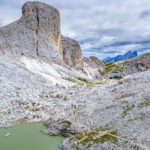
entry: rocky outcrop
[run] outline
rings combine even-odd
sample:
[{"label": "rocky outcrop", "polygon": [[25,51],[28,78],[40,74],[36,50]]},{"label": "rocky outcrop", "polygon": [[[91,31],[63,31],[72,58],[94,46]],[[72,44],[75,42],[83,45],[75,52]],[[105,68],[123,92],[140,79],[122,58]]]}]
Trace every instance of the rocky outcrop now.
[{"label": "rocky outcrop", "polygon": [[150,53],[146,53],[148,54],[145,54],[141,56],[139,56],[135,58],[128,61],[126,61],[122,63],[124,68],[123,72],[124,74],[125,75],[126,75],[139,72],[145,71],[150,69]]},{"label": "rocky outcrop", "polygon": [[60,32],[60,16],[58,10],[53,7],[40,2],[28,2],[23,5],[22,10],[22,15],[21,19],[7,26],[0,29],[0,51],[3,55],[16,57],[17,59],[18,55],[24,55],[28,57],[39,58],[45,61],[51,61],[59,63],[63,61],[62,55],[62,51],[60,37],[61,33]]},{"label": "rocky outcrop", "polygon": [[78,134],[86,130],[84,129],[82,129],[76,125],[72,124],[73,123],[67,120],[55,121],[51,119],[50,119],[46,121],[45,120],[44,125],[48,128],[42,132],[44,133],[52,136],[61,135],[65,137],[71,137],[73,135]]},{"label": "rocky outcrop", "polygon": [[131,74],[132,74],[145,71],[150,69],[150,53],[146,53],[148,54],[144,54],[140,56],[134,58],[130,60],[113,63],[110,63],[106,64],[106,66],[100,70],[99,71],[102,77],[103,75],[103,78],[108,78],[110,77],[112,73],[118,73],[124,76]]},{"label": "rocky outcrop", "polygon": [[74,40],[66,37],[61,36],[60,25],[60,16],[58,10],[53,7],[43,3],[39,2],[28,2],[23,5],[22,10],[22,18],[17,21],[0,29],[0,55],[4,55],[10,57],[18,59],[19,57],[17,56],[21,56],[23,55],[27,57],[35,58],[39,58],[39,59],[47,62],[51,62],[61,64],[65,63],[71,67],[80,68],[81,68],[82,64],[82,56],[80,46],[77,41]]},{"label": "rocky outcrop", "polygon": [[65,64],[69,65],[70,67],[81,68],[82,68],[82,54],[80,46],[78,42],[77,41],[67,37],[61,36],[62,45],[63,53],[63,57]]},{"label": "rocky outcrop", "polygon": [[84,58],[83,60],[84,64],[83,62],[84,66],[84,71],[92,78],[101,79],[102,77],[100,73],[99,74],[99,70],[105,67],[107,65],[102,61],[98,59],[98,58],[94,56],[89,56],[91,57]]},{"label": "rocky outcrop", "polygon": [[103,68],[105,65],[105,63],[96,57],[95,56],[91,56],[83,59],[86,64],[88,64],[89,67],[94,68]]}]

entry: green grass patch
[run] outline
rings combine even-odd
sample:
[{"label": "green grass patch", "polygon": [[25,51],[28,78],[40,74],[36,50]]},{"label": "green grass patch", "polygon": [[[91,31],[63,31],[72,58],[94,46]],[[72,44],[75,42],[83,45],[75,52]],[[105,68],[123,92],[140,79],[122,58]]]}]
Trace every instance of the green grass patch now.
[{"label": "green grass patch", "polygon": [[75,82],[73,83],[78,82],[76,80],[68,77],[66,79],[65,77],[63,79],[68,81],[71,82]]},{"label": "green grass patch", "polygon": [[119,63],[121,64],[117,63],[119,64],[112,63],[108,63],[110,64],[107,64],[107,66],[103,68],[105,69],[103,71],[99,69],[99,72],[101,76],[104,76],[108,74],[109,73],[122,73],[124,71],[124,67],[123,64]]},{"label": "green grass patch", "polygon": [[67,120],[64,120],[58,123],[59,124],[67,123],[69,127],[72,125],[72,122],[71,122]]},{"label": "green grass patch", "polygon": [[132,105],[128,105],[124,107],[124,110],[122,114],[122,117],[125,117],[129,111],[131,111],[135,106],[133,103]]},{"label": "green grass patch", "polygon": [[45,95],[45,98],[48,98],[48,95]]},{"label": "green grass patch", "polygon": [[105,75],[105,71],[101,71],[100,69],[98,70],[101,76],[104,76]]},{"label": "green grass patch", "polygon": [[112,128],[107,127],[105,128],[102,127],[98,129],[101,131],[108,131],[112,129]]},{"label": "green grass patch", "polygon": [[86,146],[87,148],[93,145],[94,144],[102,143],[102,144],[106,142],[108,142],[112,143],[117,144],[118,139],[116,138],[118,137],[114,137],[119,133],[116,131],[112,131],[107,133],[103,135],[99,135],[99,132],[97,131],[86,131],[84,132],[79,134],[69,139],[72,140],[77,141],[79,147],[80,144]]},{"label": "green grass patch", "polygon": [[[92,140],[94,138],[92,137],[98,135],[98,132],[96,131],[85,131],[85,132],[78,134],[75,136],[69,139],[72,140],[77,140],[81,142],[79,143],[85,144],[85,141],[87,143]],[[90,137],[91,140],[89,140],[88,136],[89,137]]]},{"label": "green grass patch", "polygon": [[145,102],[140,103],[138,106],[139,108],[148,107],[150,106],[150,99],[145,98],[144,101]]},{"label": "green grass patch", "polygon": [[111,131],[110,134],[117,135],[118,135],[118,131]]},{"label": "green grass patch", "polygon": [[109,134],[105,134],[105,135],[98,137],[94,139],[94,143],[98,144],[96,143],[102,143],[102,144],[106,142],[110,142],[116,144],[117,144],[118,139],[116,139],[118,138],[114,136]]},{"label": "green grass patch", "polygon": [[81,81],[85,83],[90,83],[87,79],[79,77],[77,78],[80,82]]},{"label": "green grass patch", "polygon": [[128,101],[120,101],[121,104],[128,104]]},{"label": "green grass patch", "polygon": [[91,82],[87,83],[87,87],[86,85],[87,88],[96,86],[97,85],[102,85],[108,83],[108,81],[104,81],[106,82],[99,82],[93,83]]},{"label": "green grass patch", "polygon": [[87,83],[86,87],[88,88],[96,86],[96,84],[94,83]]}]

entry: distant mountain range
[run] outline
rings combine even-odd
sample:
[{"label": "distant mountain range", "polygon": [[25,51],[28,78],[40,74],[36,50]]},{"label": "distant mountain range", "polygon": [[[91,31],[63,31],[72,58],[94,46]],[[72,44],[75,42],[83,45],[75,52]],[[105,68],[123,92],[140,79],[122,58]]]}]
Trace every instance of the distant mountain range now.
[{"label": "distant mountain range", "polygon": [[119,55],[115,57],[108,57],[103,60],[107,62],[111,62],[114,63],[112,62],[122,61],[134,58],[134,57],[138,56],[137,51],[129,51],[123,55]]}]

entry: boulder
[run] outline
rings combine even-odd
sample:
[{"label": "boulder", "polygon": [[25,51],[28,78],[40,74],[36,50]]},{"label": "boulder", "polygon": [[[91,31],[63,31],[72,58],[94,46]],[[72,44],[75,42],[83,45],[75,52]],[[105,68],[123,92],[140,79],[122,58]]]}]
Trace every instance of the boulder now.
[{"label": "boulder", "polygon": [[46,130],[42,131],[44,134],[52,135],[51,136],[61,135],[65,137],[71,137],[73,135],[78,134],[84,131],[86,129],[82,129],[78,126],[67,120],[65,120],[57,121],[50,118],[49,120],[48,118],[48,120],[44,122],[44,124],[47,128]]}]

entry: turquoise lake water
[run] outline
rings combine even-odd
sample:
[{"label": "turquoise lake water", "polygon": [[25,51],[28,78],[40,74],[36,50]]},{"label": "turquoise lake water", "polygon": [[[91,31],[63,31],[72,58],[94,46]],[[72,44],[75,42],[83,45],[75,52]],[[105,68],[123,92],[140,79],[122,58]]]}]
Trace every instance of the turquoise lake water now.
[{"label": "turquoise lake water", "polygon": [[[60,148],[58,146],[62,141],[64,138],[60,136],[51,136],[45,135],[39,131],[46,129],[45,128],[43,124],[39,123],[32,123],[34,124],[30,124],[18,125],[14,127],[6,129],[0,128],[0,150],[60,150]],[[10,135],[6,137],[4,136],[9,133],[10,133]]]}]

